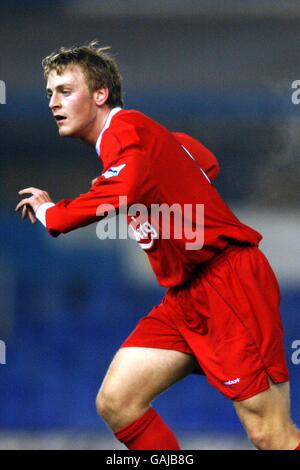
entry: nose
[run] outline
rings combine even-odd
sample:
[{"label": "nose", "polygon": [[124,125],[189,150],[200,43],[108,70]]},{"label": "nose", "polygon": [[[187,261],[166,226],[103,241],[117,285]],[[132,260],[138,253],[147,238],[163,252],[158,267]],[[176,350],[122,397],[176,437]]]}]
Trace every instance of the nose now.
[{"label": "nose", "polygon": [[49,104],[50,109],[52,110],[56,108],[60,107],[60,105],[58,97],[56,93],[53,93],[50,99]]}]

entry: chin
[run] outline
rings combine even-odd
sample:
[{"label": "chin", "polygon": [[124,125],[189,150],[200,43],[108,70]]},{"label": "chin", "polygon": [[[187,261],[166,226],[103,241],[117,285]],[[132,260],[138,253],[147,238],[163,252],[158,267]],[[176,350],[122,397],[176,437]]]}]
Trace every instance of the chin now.
[{"label": "chin", "polygon": [[62,137],[74,137],[76,136],[74,131],[65,129],[59,129],[59,135]]}]

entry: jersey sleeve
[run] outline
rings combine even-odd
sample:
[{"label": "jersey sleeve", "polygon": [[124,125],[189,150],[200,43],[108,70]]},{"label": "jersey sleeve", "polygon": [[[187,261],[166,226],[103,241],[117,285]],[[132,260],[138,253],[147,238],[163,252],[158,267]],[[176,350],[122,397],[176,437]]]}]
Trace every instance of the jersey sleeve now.
[{"label": "jersey sleeve", "polygon": [[106,155],[103,172],[96,180],[88,192],[80,195],[74,199],[66,199],[62,200],[46,211],[46,227],[48,232],[53,236],[57,236],[61,233],[66,233],[73,230],[90,224],[99,220],[110,213],[118,213],[120,209],[120,204],[128,206],[142,198],[141,190],[144,186],[143,182],[146,177],[145,161],[141,149],[133,142],[125,147],[120,145],[113,136],[106,140],[110,150],[106,152]]},{"label": "jersey sleeve", "polygon": [[185,133],[174,132],[172,133],[176,139],[182,146],[186,148],[207,175],[211,181],[214,181],[217,177],[220,171],[220,167],[217,159],[213,153],[209,150],[201,143],[192,137]]}]

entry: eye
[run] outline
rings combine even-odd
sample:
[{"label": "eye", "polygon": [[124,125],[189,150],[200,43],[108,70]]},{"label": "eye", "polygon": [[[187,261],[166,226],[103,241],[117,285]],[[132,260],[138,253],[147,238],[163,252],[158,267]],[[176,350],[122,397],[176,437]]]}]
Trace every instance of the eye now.
[{"label": "eye", "polygon": [[63,96],[69,96],[71,93],[71,91],[69,90],[63,90],[62,93]]}]

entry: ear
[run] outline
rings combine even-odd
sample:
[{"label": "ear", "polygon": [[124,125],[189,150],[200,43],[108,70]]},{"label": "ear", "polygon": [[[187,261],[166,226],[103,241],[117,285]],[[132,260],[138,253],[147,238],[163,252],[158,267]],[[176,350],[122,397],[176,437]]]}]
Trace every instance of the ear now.
[{"label": "ear", "polygon": [[108,88],[103,88],[96,90],[93,94],[94,99],[97,106],[103,106],[106,102],[109,96],[109,92]]}]

